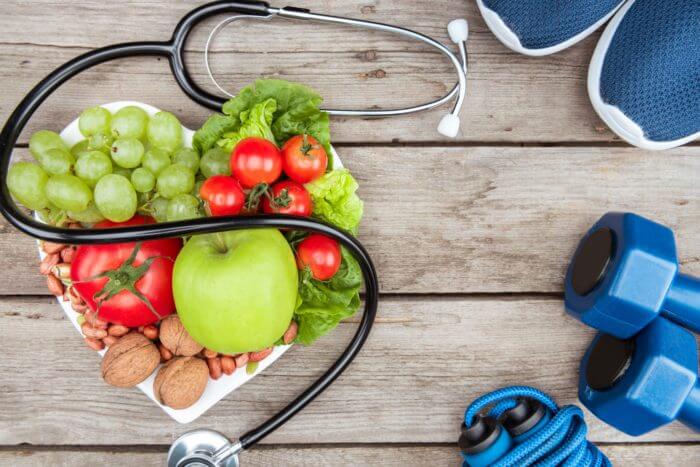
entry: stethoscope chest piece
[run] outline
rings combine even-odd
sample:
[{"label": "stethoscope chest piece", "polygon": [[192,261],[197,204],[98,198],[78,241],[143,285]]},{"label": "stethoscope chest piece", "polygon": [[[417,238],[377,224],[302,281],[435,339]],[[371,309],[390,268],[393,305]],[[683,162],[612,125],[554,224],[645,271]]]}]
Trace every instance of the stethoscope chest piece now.
[{"label": "stethoscope chest piece", "polygon": [[216,431],[202,429],[186,433],[177,439],[172,445],[168,453],[167,467],[240,467],[238,454],[241,449],[240,443],[231,443],[228,438]]}]

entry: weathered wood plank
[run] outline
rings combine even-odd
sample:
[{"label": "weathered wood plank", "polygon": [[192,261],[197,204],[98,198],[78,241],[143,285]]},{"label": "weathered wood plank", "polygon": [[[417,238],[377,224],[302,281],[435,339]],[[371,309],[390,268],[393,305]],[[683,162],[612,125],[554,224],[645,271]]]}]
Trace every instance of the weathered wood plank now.
[{"label": "weathered wood plank", "polygon": [[[456,16],[466,16],[470,22],[470,59],[469,94],[463,114],[463,131],[458,141],[532,142],[547,141],[610,141],[616,139],[593,112],[585,92],[586,71],[595,37],[557,56],[539,59],[526,58],[510,52],[493,37],[481,18],[474,2],[464,3],[458,12],[450,0],[423,2],[416,0],[364,1],[318,0],[297,3],[321,12],[404,25],[448,43],[445,24]],[[214,44],[214,69],[225,85],[235,89],[261,76],[274,76],[303,82],[317,88],[333,107],[359,107],[415,104],[444,94],[454,83],[454,72],[442,57],[425,46],[390,35],[324,25],[276,21],[269,24],[247,24],[227,30]],[[56,3],[52,2],[16,2],[3,4],[0,19],[0,121],[5,119],[33,83],[61,64],[91,48],[122,41],[166,39],[181,16],[193,7],[193,2],[148,2],[141,4],[115,2],[107,7],[103,2],[85,1]],[[164,60],[142,58],[102,65],[78,77],[47,101],[30,126],[32,130],[56,125],[87,106],[115,100],[137,99],[177,112],[188,125],[199,126],[209,113],[189,101],[178,89]],[[441,139],[435,129],[444,109],[401,119],[376,120],[334,119],[334,139],[345,142],[437,141]],[[198,82],[212,90],[205,76],[201,51],[213,22],[196,30],[188,43],[188,58]]]},{"label": "weathered wood plank", "polygon": [[[450,148],[344,147],[341,151],[342,158],[359,180],[361,196],[366,200],[366,213],[360,237],[369,250],[378,268],[382,291],[386,293],[561,292],[565,268],[580,237],[599,216],[610,210],[634,211],[665,223],[676,230],[681,263],[688,273],[700,274],[700,230],[696,228],[700,205],[697,195],[697,174],[700,170],[700,148],[684,148],[660,154],[620,148],[504,148],[500,147]],[[44,280],[37,272],[35,243],[6,224],[0,224],[0,268],[12,272],[12,280],[0,284],[1,294],[45,294]],[[18,150],[16,155],[26,157],[27,150]]]},{"label": "weathered wood plank", "polygon": [[[593,333],[564,314],[561,301],[550,299],[509,300],[505,299],[387,299],[381,303],[378,321],[363,352],[337,383],[286,426],[266,439],[266,443],[377,443],[435,443],[454,442],[465,405],[480,394],[504,385],[527,384],[548,390],[561,404],[576,403],[578,363]],[[99,357],[86,348],[51,298],[5,299],[0,302],[0,354],[7,356],[0,361],[0,446],[24,443],[43,445],[93,445],[166,444],[189,428],[207,427],[238,436],[281,408],[330,365],[354,331],[356,325],[348,322],[310,348],[295,348],[253,382],[226,398],[199,420],[185,427],[176,424],[137,390],[121,390],[105,386],[99,376]],[[700,436],[675,423],[641,438],[630,439],[587,414],[592,440],[609,442],[652,441],[700,441]]]},{"label": "weathered wood plank", "polygon": [[[282,465],[292,467],[319,466],[417,466],[452,467],[461,463],[461,459],[456,448],[439,446],[390,446],[378,447],[368,446],[346,447],[284,447],[271,446],[247,451],[240,458],[246,465],[257,466]],[[87,452],[78,450],[64,451],[18,451],[0,452],[0,463],[7,463],[16,467],[39,466],[92,467],[96,465],[108,466],[115,465],[162,466],[166,455],[166,451],[145,453],[131,452]],[[656,466],[693,465],[700,465],[700,445],[672,445],[608,445],[601,448],[616,466],[652,467]]]}]

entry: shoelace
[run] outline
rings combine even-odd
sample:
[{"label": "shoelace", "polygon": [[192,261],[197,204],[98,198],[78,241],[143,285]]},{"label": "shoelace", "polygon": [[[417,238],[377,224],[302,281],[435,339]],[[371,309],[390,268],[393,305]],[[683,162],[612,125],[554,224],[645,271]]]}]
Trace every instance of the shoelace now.
[{"label": "shoelace", "polygon": [[516,446],[512,450],[493,465],[499,467],[522,466],[583,466],[608,467],[612,465],[608,458],[593,444],[586,439],[587,427],[582,410],[578,406],[569,405],[559,408],[552,398],[538,389],[526,386],[514,386],[504,388],[485,394],[471,403],[466,410],[464,420],[467,427],[471,426],[475,416],[488,406],[492,406],[487,415],[497,418],[516,405],[516,398],[523,397],[537,400],[552,411],[552,419],[535,434]]}]

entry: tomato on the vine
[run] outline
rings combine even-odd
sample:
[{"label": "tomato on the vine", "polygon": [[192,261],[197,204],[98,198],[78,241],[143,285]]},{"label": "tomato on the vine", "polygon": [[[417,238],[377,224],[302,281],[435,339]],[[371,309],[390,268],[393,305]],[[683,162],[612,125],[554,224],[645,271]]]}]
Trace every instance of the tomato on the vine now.
[{"label": "tomato on the vine", "polygon": [[238,215],[243,208],[246,199],[245,194],[238,181],[229,176],[223,175],[216,175],[207,179],[202,185],[200,189],[200,196],[207,204],[208,209],[212,216],[217,216]]},{"label": "tomato on the vine", "polygon": [[263,212],[270,214],[285,214],[306,217],[311,216],[313,205],[311,197],[308,191],[300,184],[294,181],[286,180],[274,184],[271,188],[269,197],[265,197],[262,202]]},{"label": "tomato on the vine", "polygon": [[308,267],[314,279],[322,281],[330,280],[339,270],[342,258],[339,244],[336,240],[321,234],[311,234],[303,240],[297,245],[296,252],[298,268],[302,270]]},{"label": "tomato on the vine", "polygon": [[265,183],[269,185],[273,183],[281,176],[283,163],[281,153],[274,143],[262,138],[251,137],[241,140],[235,147],[232,152],[230,160],[231,174],[239,181],[243,188],[250,189],[259,184]]},{"label": "tomato on the vine", "polygon": [[327,168],[328,162],[328,156],[322,145],[313,137],[309,135],[304,134],[295,136],[288,140],[284,145],[282,149],[284,161],[283,170],[289,178],[299,183],[304,184],[312,181],[318,178],[324,174]]},{"label": "tomato on the vine", "polygon": [[[77,248],[71,267],[71,279],[76,290],[91,309],[101,320],[130,327],[137,327],[154,323],[175,311],[175,306],[172,290],[172,274],[175,260],[182,246],[180,239],[164,239],[125,243],[82,245]],[[138,215],[128,221],[119,223],[104,221],[95,225],[96,228],[112,228],[155,223],[152,218]]]}]

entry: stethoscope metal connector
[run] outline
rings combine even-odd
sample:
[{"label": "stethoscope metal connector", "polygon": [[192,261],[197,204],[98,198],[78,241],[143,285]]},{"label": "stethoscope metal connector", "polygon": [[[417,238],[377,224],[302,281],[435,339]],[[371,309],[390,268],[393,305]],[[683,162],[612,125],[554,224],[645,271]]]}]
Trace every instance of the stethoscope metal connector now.
[{"label": "stethoscope metal connector", "polygon": [[231,443],[229,439],[220,433],[212,430],[201,429],[186,433],[173,442],[168,453],[167,467],[239,467],[239,453],[243,448],[239,442]]}]

